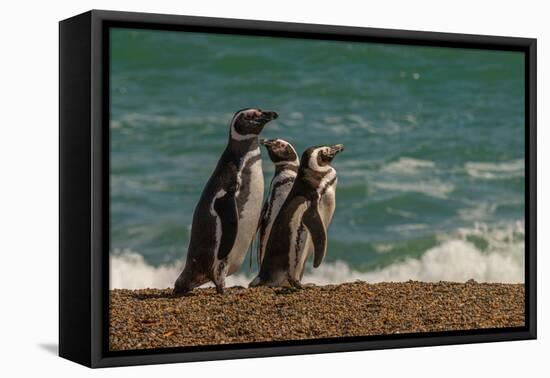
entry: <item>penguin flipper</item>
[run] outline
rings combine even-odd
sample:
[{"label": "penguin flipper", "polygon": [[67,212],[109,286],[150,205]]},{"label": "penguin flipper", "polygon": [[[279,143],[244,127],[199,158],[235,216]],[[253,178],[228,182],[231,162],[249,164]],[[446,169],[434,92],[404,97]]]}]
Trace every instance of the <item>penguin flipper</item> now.
[{"label": "penguin flipper", "polygon": [[235,197],[233,192],[228,192],[221,197],[216,199],[214,204],[214,208],[217,214],[222,214],[224,215],[219,217],[221,224],[221,238],[217,254],[218,259],[222,260],[227,257],[232,249],[237,236],[238,226],[238,215]]},{"label": "penguin flipper", "polygon": [[309,230],[312,240],[314,248],[314,261],[313,265],[316,269],[321,263],[326,253],[327,239],[326,231],[323,224],[321,217],[318,211],[317,202],[313,202],[311,206],[305,211],[302,220],[304,224]]},{"label": "penguin flipper", "polygon": [[269,204],[269,197],[264,203],[261,211],[255,236],[258,240],[256,248],[256,254],[258,266],[259,267],[261,262],[263,259],[261,248],[262,244],[262,236],[264,233],[268,221],[267,216],[267,212]]}]

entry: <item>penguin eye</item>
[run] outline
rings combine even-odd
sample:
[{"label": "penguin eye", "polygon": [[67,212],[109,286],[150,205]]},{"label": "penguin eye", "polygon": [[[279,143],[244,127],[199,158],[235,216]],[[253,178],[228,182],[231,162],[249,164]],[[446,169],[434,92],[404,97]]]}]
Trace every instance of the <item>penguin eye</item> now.
[{"label": "penguin eye", "polygon": [[322,160],[325,162],[330,162],[332,159],[332,157],[329,151],[328,150],[324,150],[321,155]]}]

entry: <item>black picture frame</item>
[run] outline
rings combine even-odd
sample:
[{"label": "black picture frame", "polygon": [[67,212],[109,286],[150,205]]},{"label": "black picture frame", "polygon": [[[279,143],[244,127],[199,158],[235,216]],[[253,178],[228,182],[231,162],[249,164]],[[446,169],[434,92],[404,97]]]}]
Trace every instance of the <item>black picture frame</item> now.
[{"label": "black picture frame", "polygon": [[[59,23],[59,261],[59,356],[90,367],[101,367],[241,358],[395,348],[532,339],[536,338],[536,52],[536,39],[320,25],[137,13],[92,10]],[[230,345],[204,346],[118,352],[108,351],[109,259],[109,66],[108,32],[110,27],[119,27],[293,37],[320,39],[515,51],[525,53],[525,152],[525,226],[527,235],[525,239],[525,327],[394,335]]]}]

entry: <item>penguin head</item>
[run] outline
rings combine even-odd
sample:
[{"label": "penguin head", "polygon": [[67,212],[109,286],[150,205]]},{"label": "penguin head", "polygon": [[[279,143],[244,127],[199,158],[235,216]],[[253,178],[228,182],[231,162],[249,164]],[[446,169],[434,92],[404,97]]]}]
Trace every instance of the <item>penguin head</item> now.
[{"label": "penguin head", "polygon": [[325,172],[331,169],[330,164],[336,155],[340,152],[344,150],[344,144],[336,144],[334,145],[329,145],[310,147],[303,153],[300,165],[302,167],[306,167],[314,171],[319,172]]},{"label": "penguin head", "polygon": [[266,111],[255,108],[247,108],[238,111],[234,114],[231,124],[231,138],[235,140],[242,140],[254,138],[259,135],[265,125],[270,121],[278,118],[278,114],[273,111]]},{"label": "penguin head", "polygon": [[264,145],[267,150],[271,160],[275,165],[286,164],[292,164],[298,166],[299,162],[297,153],[293,146],[288,142],[282,139],[261,139],[260,144]]}]

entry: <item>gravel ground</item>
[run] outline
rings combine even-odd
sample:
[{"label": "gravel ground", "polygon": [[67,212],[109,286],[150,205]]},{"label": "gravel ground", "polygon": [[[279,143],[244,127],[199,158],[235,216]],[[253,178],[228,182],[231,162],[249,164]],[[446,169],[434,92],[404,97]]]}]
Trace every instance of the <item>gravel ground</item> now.
[{"label": "gravel ground", "polygon": [[359,282],[336,285],[307,287],[301,290],[282,288],[229,288],[224,295],[218,295],[213,288],[195,289],[189,297],[172,297],[170,289],[112,290],[110,294],[110,350],[123,350],[183,346],[289,340],[335,337],[487,328],[516,327],[524,325],[524,284],[484,284],[471,281],[466,283],[429,283],[409,281],[405,283],[386,283],[370,284]]}]

